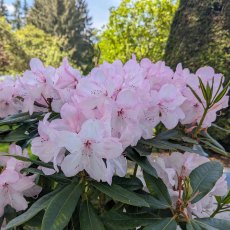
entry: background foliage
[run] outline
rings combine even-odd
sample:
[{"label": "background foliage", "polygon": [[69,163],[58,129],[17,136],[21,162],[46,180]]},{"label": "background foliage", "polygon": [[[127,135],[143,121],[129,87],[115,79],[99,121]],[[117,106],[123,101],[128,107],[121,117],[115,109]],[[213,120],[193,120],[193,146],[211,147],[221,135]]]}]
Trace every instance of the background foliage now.
[{"label": "background foliage", "polygon": [[123,0],[117,9],[111,9],[109,22],[105,29],[102,33],[98,45],[101,51],[101,63],[105,60],[111,62],[116,59],[120,59],[124,62],[130,58],[132,54],[136,55],[138,60],[142,58],[147,57],[154,61],[162,59],[164,52],[164,50],[170,30],[170,26],[177,6],[173,0],[148,0],[144,1],[138,0]]}]

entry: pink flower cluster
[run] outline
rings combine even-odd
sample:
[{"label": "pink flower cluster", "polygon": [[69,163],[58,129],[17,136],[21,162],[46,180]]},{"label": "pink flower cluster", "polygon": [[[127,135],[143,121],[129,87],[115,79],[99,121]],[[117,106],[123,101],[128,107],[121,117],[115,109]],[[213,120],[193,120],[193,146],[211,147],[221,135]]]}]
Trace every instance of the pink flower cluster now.
[{"label": "pink flower cluster", "polygon": [[[84,168],[93,179],[111,182],[113,174],[126,175],[126,159],[122,154],[127,146],[134,146],[141,137],[147,139],[153,136],[153,128],[161,122],[169,129],[175,128],[178,123],[195,126],[200,120],[205,110],[187,86],[191,86],[203,100],[198,78],[199,77],[206,83],[211,83],[213,77],[215,78],[213,91],[216,92],[220,82],[221,74],[216,74],[211,67],[202,67],[194,74],[190,73],[188,69],[183,69],[179,63],[175,72],[162,61],[154,63],[147,59],[143,59],[139,64],[134,57],[123,65],[119,60],[111,64],[105,63],[98,67],[94,68],[88,76],[81,76],[80,72],[72,68],[65,59],[59,68],[46,67],[37,59],[32,59],[30,64],[31,70],[26,71],[23,76],[16,79],[6,78],[0,84],[0,118],[8,115],[27,111],[31,114],[35,111],[42,111],[47,112],[52,111],[60,113],[61,118],[48,121],[49,113],[38,125],[39,136],[32,141],[32,150],[43,162],[53,162],[56,172],[60,167],[66,176],[74,176]],[[216,117],[216,112],[227,106],[228,97],[224,96],[210,111],[203,122],[202,128],[209,127]]]},{"label": "pink flower cluster", "polygon": [[[28,206],[26,199],[23,197],[33,197],[37,196],[40,192],[41,188],[34,184],[35,176],[27,176],[20,172],[23,168],[29,167],[30,163],[17,160],[13,157],[4,156],[0,156],[0,218],[4,213],[4,207],[8,205],[12,207],[17,211],[25,210]],[[9,154],[17,155],[27,157],[27,151],[22,151],[21,147],[14,144],[12,144],[9,149]],[[5,153],[1,153],[2,155]]]},{"label": "pink flower cluster", "polygon": [[[156,170],[159,176],[167,186],[169,192],[174,205],[175,207],[179,196],[178,185],[178,178],[179,176],[184,178],[189,176],[192,170],[205,163],[210,161],[209,159],[194,153],[189,153],[187,152],[183,154],[178,152],[174,152],[169,156],[160,157],[155,160],[149,158],[152,165]],[[193,204],[189,203],[187,207],[187,212],[190,217],[193,215],[200,217],[209,217],[212,213],[216,207],[216,203],[215,196],[223,196],[227,195],[228,191],[227,181],[225,179],[225,175],[223,175],[216,183],[212,189],[207,195],[197,202]]]}]

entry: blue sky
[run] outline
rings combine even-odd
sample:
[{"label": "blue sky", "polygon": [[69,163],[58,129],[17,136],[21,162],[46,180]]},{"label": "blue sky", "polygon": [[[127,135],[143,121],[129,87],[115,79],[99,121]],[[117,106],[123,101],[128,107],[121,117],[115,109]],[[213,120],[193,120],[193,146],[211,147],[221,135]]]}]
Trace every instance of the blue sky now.
[{"label": "blue sky", "polygon": [[[117,7],[121,1],[122,0],[86,0],[88,4],[89,13],[90,15],[93,19],[93,27],[99,29],[108,22],[109,16],[109,8],[115,6],[113,7]],[[15,1],[13,0],[5,0],[5,2],[10,13],[14,10],[12,3]],[[32,5],[33,1],[34,0],[28,0],[29,5]],[[50,0],[46,0],[48,1]]]}]

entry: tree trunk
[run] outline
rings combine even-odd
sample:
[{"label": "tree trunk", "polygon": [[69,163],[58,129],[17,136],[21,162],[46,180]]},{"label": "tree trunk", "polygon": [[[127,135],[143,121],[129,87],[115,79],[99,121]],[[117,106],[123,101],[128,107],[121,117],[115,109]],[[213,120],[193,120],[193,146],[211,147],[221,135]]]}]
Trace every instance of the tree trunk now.
[{"label": "tree trunk", "polygon": [[[212,66],[216,72],[223,73],[228,80],[230,79],[230,0],[180,0],[180,4],[173,21],[170,34],[167,45],[165,55],[165,60],[167,64],[173,68],[175,68],[178,63],[182,63],[184,67],[188,67],[192,71],[196,71],[197,68],[207,65]],[[229,137],[226,132],[214,130],[212,127],[210,131],[225,147],[228,151],[230,150]],[[230,128],[230,111],[228,109],[221,113],[224,114],[224,118],[218,119],[217,124],[229,130]]]}]

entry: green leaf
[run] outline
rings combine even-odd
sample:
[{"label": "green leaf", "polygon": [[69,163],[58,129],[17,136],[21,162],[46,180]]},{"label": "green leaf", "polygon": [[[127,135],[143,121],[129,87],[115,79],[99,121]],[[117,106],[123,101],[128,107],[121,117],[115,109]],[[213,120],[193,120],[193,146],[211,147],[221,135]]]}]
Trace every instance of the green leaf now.
[{"label": "green leaf", "polygon": [[186,230],[202,230],[200,226],[195,222],[191,220],[191,222],[188,222],[186,225]]},{"label": "green leaf", "polygon": [[140,156],[136,151],[131,148],[127,148],[126,150],[126,154],[129,158],[135,162],[143,169],[149,174],[155,177],[157,177],[157,173],[155,169],[152,167],[147,158],[148,157],[142,156]]},{"label": "green leaf", "polygon": [[20,113],[15,115],[9,116],[4,119],[0,120],[0,125],[10,125],[20,123],[25,121],[29,119],[33,119],[38,117],[42,115],[44,113],[38,112],[36,113],[32,113],[34,114],[30,115],[27,113]]},{"label": "green leaf", "polygon": [[59,188],[50,193],[45,195],[38,200],[34,203],[32,205],[28,210],[19,216],[15,218],[8,223],[6,227],[6,230],[16,227],[25,223],[29,220],[33,218],[35,216],[41,211],[47,207],[49,203],[53,198],[61,189],[62,188]]},{"label": "green leaf", "polygon": [[187,85],[187,87],[191,90],[193,94],[196,98],[198,101],[199,102],[203,105],[203,102],[202,101],[195,91],[191,86]]},{"label": "green leaf", "polygon": [[217,180],[222,176],[223,172],[223,166],[218,162],[212,161],[203,164],[196,168],[191,172],[189,176],[191,185],[193,190],[193,196],[196,195],[195,197],[191,202],[191,203],[195,203],[201,199],[212,190]]},{"label": "green leaf", "polygon": [[152,195],[153,195],[157,196],[160,201],[161,201],[164,206],[170,207],[172,203],[167,187],[160,178],[156,178],[150,175],[144,171],[143,173],[144,177],[147,187]]},{"label": "green leaf", "polygon": [[136,177],[132,177],[128,178],[115,176],[113,178],[113,184],[116,184],[121,186],[126,189],[133,191],[134,190],[142,189],[143,187],[143,185],[140,179]]},{"label": "green leaf", "polygon": [[143,144],[139,141],[135,147],[133,147],[139,154],[141,156],[146,156],[151,154],[152,152],[152,147],[148,146]]},{"label": "green leaf", "polygon": [[206,101],[207,103],[208,101],[208,95],[205,87],[200,77],[198,77],[199,79],[200,86],[203,96]]},{"label": "green leaf", "polygon": [[163,140],[176,139],[180,139],[183,135],[180,131],[175,129],[170,129],[172,130],[167,130],[162,132],[157,135],[154,139]]},{"label": "green leaf", "polygon": [[139,194],[140,198],[141,197],[149,204],[150,208],[155,209],[165,209],[170,208],[170,205],[167,204],[158,199],[151,195],[146,193],[147,194]]},{"label": "green leaf", "polygon": [[194,150],[190,147],[174,143],[170,142],[166,140],[154,139],[156,138],[149,140],[143,140],[142,142],[148,145],[150,145],[154,148],[166,150],[170,150],[174,151],[178,150],[183,151],[194,152]]},{"label": "green leaf", "polygon": [[144,228],[143,230],[176,230],[177,228],[177,224],[174,218],[163,218],[165,219],[155,221],[154,223]]},{"label": "green leaf", "polygon": [[26,226],[35,227],[41,229],[41,225],[42,221],[45,211],[43,210],[40,212],[35,216],[25,223]]},{"label": "green leaf", "polygon": [[202,218],[200,219],[195,219],[190,221],[193,222],[194,222],[199,225],[202,229],[211,230],[225,230],[230,229],[230,222],[226,220],[213,218]]},{"label": "green leaf", "polygon": [[56,194],[49,204],[43,218],[41,230],[55,230],[64,229],[64,228],[68,223],[75,209],[83,189],[83,188],[81,184],[72,183],[64,188],[63,190]]},{"label": "green leaf", "polygon": [[24,125],[20,126],[14,130],[10,132],[2,138],[1,137],[0,143],[6,143],[15,142],[28,139],[29,137],[30,139],[29,132],[27,135],[26,131],[27,131],[29,127]]},{"label": "green leaf", "polygon": [[230,133],[230,130],[226,129],[224,129],[224,128],[217,125],[213,123],[212,126],[213,127],[227,133]]},{"label": "green leaf", "polygon": [[224,151],[225,151],[224,147],[216,140],[209,134],[210,133],[205,132],[200,133],[205,137],[213,144],[217,147],[223,150]]},{"label": "green leaf", "polygon": [[105,228],[102,222],[92,206],[88,201],[86,201],[82,203],[80,210],[80,222],[81,230],[105,230]]},{"label": "green leaf", "polygon": [[224,198],[223,201],[224,204],[229,204],[230,202],[230,189],[228,193]]},{"label": "green leaf", "polygon": [[114,200],[119,201],[123,203],[135,206],[142,207],[149,207],[148,203],[142,198],[135,193],[125,189],[119,185],[113,184],[111,186],[107,185],[109,184],[103,183],[92,182],[92,185],[98,190],[110,197]]},{"label": "green leaf", "polygon": [[218,94],[213,103],[214,104],[218,102],[223,98],[227,91],[229,87],[230,83],[230,81],[229,81],[222,91]]},{"label": "green leaf", "polygon": [[212,90],[208,82],[207,81],[206,89],[208,101],[210,102],[212,98]]},{"label": "green leaf", "polygon": [[116,229],[128,229],[135,228],[141,226],[146,226],[150,224],[156,222],[154,221],[161,219],[150,214],[142,213],[133,214],[123,213],[119,213],[115,211],[110,211],[106,213],[105,214],[102,219],[106,227],[109,226],[116,226]]},{"label": "green leaf", "polygon": [[216,146],[212,144],[208,141],[201,139],[200,138],[200,143],[201,141],[204,145],[205,143],[205,148],[208,149],[212,150],[212,151],[220,154],[226,156],[230,156],[230,153],[224,150],[223,150]]}]

